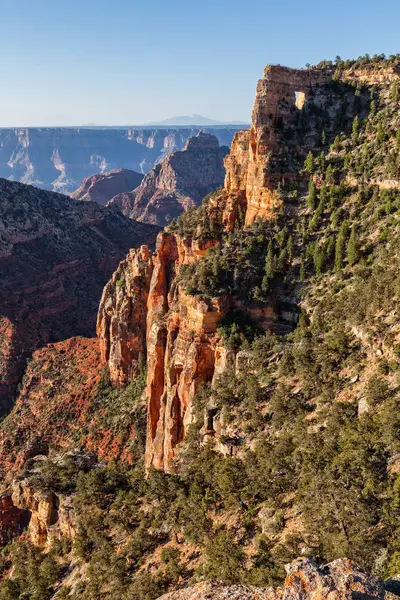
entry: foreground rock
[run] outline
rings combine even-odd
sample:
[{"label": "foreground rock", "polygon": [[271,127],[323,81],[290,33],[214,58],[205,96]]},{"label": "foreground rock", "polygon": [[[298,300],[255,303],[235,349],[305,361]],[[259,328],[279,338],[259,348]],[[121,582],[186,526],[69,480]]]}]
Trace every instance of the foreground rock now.
[{"label": "foreground rock", "polygon": [[309,559],[297,559],[286,567],[287,575],[283,587],[276,589],[270,588],[264,589],[241,586],[226,587],[215,584],[202,583],[192,587],[167,594],[161,597],[160,600],[325,600],[364,600],[383,599],[385,595],[385,589],[383,581],[376,577],[368,574],[355,564],[346,559],[339,559],[321,567]]},{"label": "foreground rock", "polygon": [[132,170],[124,169],[117,169],[108,172],[93,175],[85,179],[80,187],[76,191],[71,194],[72,198],[85,201],[93,201],[103,206],[107,204],[113,197],[120,193],[129,192],[139,186],[144,176]]},{"label": "foreground rock", "polygon": [[201,132],[195,137],[191,137],[182,151],[171,154],[147,174],[138,188],[128,193],[116,195],[112,203],[120,208],[125,215],[143,222],[152,223],[164,226],[183,212],[199,204],[204,197],[223,185],[225,172],[223,164],[223,160],[229,149],[225,146],[220,147],[216,136]]},{"label": "foreground rock", "polygon": [[[15,538],[24,533],[32,544],[39,547],[50,546],[58,539],[73,539],[77,532],[77,523],[76,508],[74,502],[75,494],[68,490],[64,493],[56,492],[45,484],[41,477],[41,466],[46,466],[47,456],[38,456],[30,461],[30,466],[25,468],[24,473],[14,480],[9,488],[0,495],[0,545],[4,546]],[[97,465],[93,454],[74,451],[55,457],[53,467],[56,471],[68,462],[69,466],[74,465],[86,473]]]},{"label": "foreground rock", "polygon": [[26,360],[35,349],[47,343],[65,339],[75,335],[89,336],[94,333],[97,309],[103,287],[119,262],[130,248],[154,241],[158,231],[155,227],[128,220],[117,211],[88,202],[79,202],[68,197],[40,190],[33,187],[0,179],[0,412],[6,412],[11,406],[15,389],[26,365]]}]

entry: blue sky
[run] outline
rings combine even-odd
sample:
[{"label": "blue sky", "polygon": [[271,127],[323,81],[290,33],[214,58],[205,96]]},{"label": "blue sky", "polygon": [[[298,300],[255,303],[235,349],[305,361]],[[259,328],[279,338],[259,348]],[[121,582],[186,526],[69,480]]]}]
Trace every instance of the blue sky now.
[{"label": "blue sky", "polygon": [[267,63],[278,63],[296,67],[339,55],[345,58],[367,53],[400,53],[400,0],[336,0],[330,3],[320,0],[124,0],[0,0],[0,126],[34,126],[96,124],[139,124],[172,116],[196,113],[224,121],[249,120],[257,81]]}]

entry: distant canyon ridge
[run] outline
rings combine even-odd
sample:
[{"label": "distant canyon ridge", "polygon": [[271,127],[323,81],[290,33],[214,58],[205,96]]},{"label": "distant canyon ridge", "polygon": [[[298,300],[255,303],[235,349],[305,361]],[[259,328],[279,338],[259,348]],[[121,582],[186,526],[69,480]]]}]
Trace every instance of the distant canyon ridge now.
[{"label": "distant canyon ridge", "polygon": [[[160,128],[151,127],[134,129],[106,128],[26,128],[0,129],[0,177],[33,185],[43,189],[69,194],[78,188],[86,177],[116,169],[129,169],[145,175],[168,154],[184,149],[189,138],[198,134],[202,127],[182,128]],[[230,147],[234,134],[241,126],[209,127],[205,131],[216,136],[220,144]]]},{"label": "distant canyon ridge", "polygon": [[228,146],[220,146],[216,135],[201,131],[195,137],[190,137],[183,150],[170,153],[145,176],[130,170],[119,169],[93,175],[85,179],[80,187],[71,196],[77,200],[94,201],[102,205],[109,203],[119,208],[125,216],[146,223],[150,223],[164,227],[183,212],[200,204],[205,196],[223,186],[225,176],[224,159],[229,151]]}]

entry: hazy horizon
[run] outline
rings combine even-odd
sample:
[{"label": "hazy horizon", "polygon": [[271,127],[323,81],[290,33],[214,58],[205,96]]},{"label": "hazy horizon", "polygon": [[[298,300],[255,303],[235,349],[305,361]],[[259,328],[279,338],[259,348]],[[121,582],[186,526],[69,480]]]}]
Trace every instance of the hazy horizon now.
[{"label": "hazy horizon", "polygon": [[167,3],[157,0],[150,5],[130,0],[92,0],[55,3],[51,0],[8,2],[0,0],[0,13],[3,29],[0,45],[2,56],[2,93],[0,97],[0,127],[82,127],[95,122],[95,126],[120,127],[126,124],[139,125],[162,121],[172,116],[197,114],[228,123],[249,122],[255,93],[255,82],[261,77],[265,64],[278,63],[297,68],[339,55],[346,59],[369,53],[396,54],[400,49],[398,40],[399,2],[387,0],[384,6],[370,0],[355,0],[351,3],[340,0],[328,11],[316,0],[299,3],[292,0],[280,5],[263,0],[254,0],[250,6],[238,0],[204,1],[200,3],[193,0],[183,6],[179,0],[171,0]]},{"label": "hazy horizon", "polygon": [[249,125],[251,121],[240,121],[224,122],[215,120],[214,123],[207,124],[194,122],[186,124],[169,124],[166,122],[181,118],[193,116],[198,116],[206,120],[214,121],[211,117],[206,117],[203,115],[178,115],[157,121],[152,121],[145,123],[117,123],[113,125],[106,123],[78,123],[70,125],[59,124],[55,125],[22,125],[16,124],[4,126],[0,124],[0,129],[17,129],[21,128],[26,129],[36,129],[47,128],[51,129],[62,128],[84,128],[88,129],[93,128],[137,128],[166,127],[166,128],[173,127],[181,128],[202,127],[208,128],[217,127],[221,128],[226,127],[233,127],[243,125]]}]

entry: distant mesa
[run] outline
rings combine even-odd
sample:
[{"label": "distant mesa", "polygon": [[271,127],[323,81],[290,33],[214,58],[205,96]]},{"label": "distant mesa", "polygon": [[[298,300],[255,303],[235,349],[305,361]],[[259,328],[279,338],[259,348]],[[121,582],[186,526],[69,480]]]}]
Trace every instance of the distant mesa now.
[{"label": "distant mesa", "polygon": [[128,192],[139,186],[143,178],[143,175],[131,170],[125,169],[115,169],[105,173],[95,174],[85,179],[80,187],[76,191],[71,194],[71,197],[77,200],[92,201],[104,206],[116,195],[121,193]]}]

